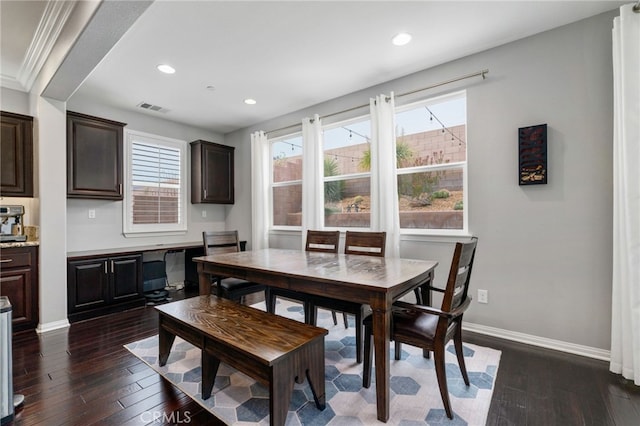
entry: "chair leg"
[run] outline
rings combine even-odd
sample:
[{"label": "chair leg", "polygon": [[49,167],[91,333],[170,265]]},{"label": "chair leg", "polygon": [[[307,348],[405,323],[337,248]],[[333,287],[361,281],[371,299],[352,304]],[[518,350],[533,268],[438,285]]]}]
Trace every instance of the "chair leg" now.
[{"label": "chair leg", "polygon": [[416,300],[416,304],[421,305],[423,305],[423,301],[420,287],[419,287],[415,289],[414,288],[414,292]]},{"label": "chair leg", "polygon": [[444,343],[438,343],[434,349],[434,361],[437,378],[442,401],[448,418],[453,419],[448,391],[446,373]]},{"label": "chair leg", "polygon": [[454,338],[454,343],[456,351],[457,360],[466,386],[469,386],[470,384],[466,368],[463,351],[462,340],[462,336],[461,321],[459,321],[456,326],[456,332]]},{"label": "chair leg", "polygon": [[337,325],[337,318],[336,311],[332,310],[331,313],[332,313],[332,317],[334,325]]},{"label": "chair leg", "polygon": [[343,312],[343,320],[345,329],[348,329],[348,319],[347,314]]},{"label": "chair leg", "polygon": [[363,377],[363,388],[369,388],[371,384],[372,362],[372,332],[371,327],[367,325],[364,329],[364,354]]},{"label": "chair leg", "polygon": [[304,312],[304,320],[306,324],[310,324],[313,325],[316,323],[311,321],[314,314],[315,310],[315,307],[312,302],[306,301],[303,302]]},{"label": "chair leg", "polygon": [[402,343],[398,341],[395,341],[394,344],[395,360],[399,360],[401,359]]},{"label": "chair leg", "polygon": [[276,300],[276,296],[272,293],[269,291],[265,290],[265,295],[266,309],[268,313],[275,313]]}]

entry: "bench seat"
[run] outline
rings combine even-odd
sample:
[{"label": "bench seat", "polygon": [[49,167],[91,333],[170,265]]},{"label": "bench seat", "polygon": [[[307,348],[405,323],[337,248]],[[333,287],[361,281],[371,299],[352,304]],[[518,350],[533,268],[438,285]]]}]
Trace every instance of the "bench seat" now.
[{"label": "bench seat", "polygon": [[294,383],[302,383],[306,375],[318,409],[325,409],[325,387],[324,340],[327,330],[272,314],[212,295],[206,295],[174,302],[154,307],[159,311],[159,364],[165,366],[176,335],[202,350],[202,396],[204,400],[210,397],[220,361],[246,374],[270,389],[270,425],[281,425],[285,423]]}]

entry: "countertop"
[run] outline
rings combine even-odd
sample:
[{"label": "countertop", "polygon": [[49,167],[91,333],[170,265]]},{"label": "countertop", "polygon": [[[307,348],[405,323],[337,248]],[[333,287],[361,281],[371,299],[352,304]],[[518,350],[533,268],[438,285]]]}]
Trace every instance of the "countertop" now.
[{"label": "countertop", "polygon": [[0,249],[15,248],[26,247],[35,246],[39,246],[39,240],[35,240],[37,241],[16,242],[6,242],[0,243]]},{"label": "countertop", "polygon": [[170,250],[181,250],[189,248],[193,248],[202,247],[203,245],[202,241],[198,241],[194,242],[183,242],[159,244],[155,244],[143,246],[138,246],[114,248],[110,248],[90,250],[70,252],[67,252],[67,258],[84,257],[97,256],[137,252],[159,251]]}]

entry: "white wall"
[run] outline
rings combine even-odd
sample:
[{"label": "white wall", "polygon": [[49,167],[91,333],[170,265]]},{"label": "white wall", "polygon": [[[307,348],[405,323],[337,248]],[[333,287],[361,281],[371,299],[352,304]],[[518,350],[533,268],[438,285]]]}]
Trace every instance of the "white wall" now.
[{"label": "white wall", "polygon": [[[250,132],[257,130],[269,130],[299,122],[304,116],[323,115],[368,102],[368,98],[379,93],[401,93],[486,68],[490,70],[487,80],[471,80],[426,93],[432,95],[465,87],[468,95],[469,223],[471,232],[480,238],[472,282],[472,295],[478,288],[489,289],[489,304],[481,305],[474,302],[465,317],[468,322],[608,351],[610,344],[612,225],[612,86],[611,39],[612,19],[618,12],[610,12],[436,67],[255,126],[226,135],[226,143],[236,146],[236,183],[237,199],[227,220],[227,226],[246,230],[250,237]],[[518,187],[518,127],[548,123],[548,185]],[[401,256],[440,260],[436,279],[442,282],[448,271],[453,241],[403,236]],[[299,247],[301,236],[278,233],[270,236],[271,245],[281,247]]]},{"label": "white wall", "polygon": [[[187,210],[188,231],[185,235],[166,237],[125,237],[122,233],[122,201],[67,199],[67,251],[72,252],[110,248],[122,248],[163,243],[192,242],[201,241],[203,230],[225,230],[226,207],[222,205],[200,204],[192,204],[188,202]],[[133,113],[96,104],[92,101],[73,96],[67,104],[67,110],[73,111],[127,123],[126,129],[130,129],[186,141],[187,144],[194,140],[201,139],[224,144],[224,136],[204,129],[200,129],[162,119],[160,113],[158,118],[144,113]],[[96,210],[96,219],[88,219],[88,209]],[[206,218],[202,217],[202,211],[206,211]],[[186,160],[190,163],[190,157]]]},{"label": "white wall", "polygon": [[[31,116],[29,95],[28,93],[2,87],[0,87],[0,110],[8,112]],[[39,211],[37,198],[12,197],[0,197],[1,203],[5,205],[21,205],[25,206],[24,225],[39,225]],[[38,181],[36,177],[38,174],[38,166],[37,161],[34,157],[33,169],[34,167],[34,192],[36,197],[38,193]]]}]

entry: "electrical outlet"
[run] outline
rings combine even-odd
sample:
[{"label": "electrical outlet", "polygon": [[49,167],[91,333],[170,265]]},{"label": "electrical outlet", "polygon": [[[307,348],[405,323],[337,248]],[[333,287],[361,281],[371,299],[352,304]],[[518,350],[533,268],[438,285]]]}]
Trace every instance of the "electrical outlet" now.
[{"label": "electrical outlet", "polygon": [[96,217],[96,210],[94,209],[89,209],[88,212],[88,218],[91,219],[95,219]]},{"label": "electrical outlet", "polygon": [[478,289],[478,303],[487,304],[488,304],[488,290],[482,289]]},{"label": "electrical outlet", "polygon": [[202,218],[206,218],[207,216],[207,211],[203,209],[201,212],[201,214]]}]

